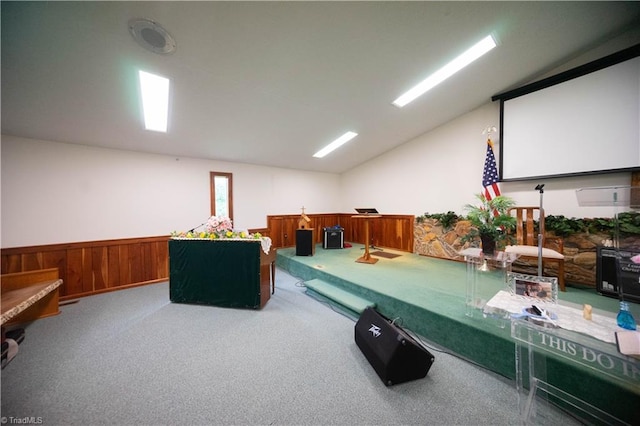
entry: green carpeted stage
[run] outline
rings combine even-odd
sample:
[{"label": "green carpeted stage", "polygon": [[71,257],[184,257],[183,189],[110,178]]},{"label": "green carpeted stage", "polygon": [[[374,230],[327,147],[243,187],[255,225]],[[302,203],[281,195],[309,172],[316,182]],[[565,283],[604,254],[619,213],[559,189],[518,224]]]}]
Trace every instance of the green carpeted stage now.
[{"label": "green carpeted stage", "polygon": [[[466,278],[466,263],[426,257],[415,254],[385,249],[385,253],[399,254],[393,258],[379,256],[376,264],[358,263],[354,260],[363,255],[363,245],[353,243],[353,247],[342,249],[325,249],[318,245],[313,256],[295,256],[295,248],[279,249],[276,262],[279,267],[305,282],[313,281],[327,283],[354,295],[363,301],[375,304],[375,309],[401,326],[454,353],[508,378],[515,379],[515,344],[508,324],[501,328],[498,321],[483,319],[482,315],[468,316],[465,304]],[[621,387],[610,379],[594,377],[585,369],[558,359],[548,358],[546,365],[547,370],[558,378],[558,384],[566,386],[575,395],[612,413],[631,424],[635,424],[640,418],[640,388]],[[559,293],[559,300],[579,304],[591,304],[595,310],[616,314],[619,307],[618,300],[598,295],[594,289],[568,284],[567,291]],[[480,274],[479,289],[488,297],[505,288],[504,275],[499,269]],[[631,310],[635,318],[640,318],[640,305],[631,303]]]}]

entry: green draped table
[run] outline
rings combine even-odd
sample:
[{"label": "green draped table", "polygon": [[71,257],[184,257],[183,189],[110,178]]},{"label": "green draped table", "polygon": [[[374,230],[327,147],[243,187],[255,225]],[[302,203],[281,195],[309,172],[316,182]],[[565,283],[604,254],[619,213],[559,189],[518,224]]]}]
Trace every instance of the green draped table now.
[{"label": "green draped table", "polygon": [[169,239],[170,291],[170,302],[200,304],[225,307],[258,309],[263,307],[270,297],[271,266],[274,260],[275,249],[264,252],[260,239],[214,240],[184,239]]}]

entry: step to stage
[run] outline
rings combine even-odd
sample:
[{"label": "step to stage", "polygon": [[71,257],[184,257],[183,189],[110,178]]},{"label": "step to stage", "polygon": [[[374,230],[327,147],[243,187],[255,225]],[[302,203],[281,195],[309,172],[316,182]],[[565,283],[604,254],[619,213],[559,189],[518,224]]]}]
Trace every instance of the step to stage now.
[{"label": "step to stage", "polygon": [[373,302],[368,300],[319,279],[312,279],[304,283],[308,291],[318,294],[324,297],[358,315],[359,316],[368,307],[374,308],[377,305]]}]

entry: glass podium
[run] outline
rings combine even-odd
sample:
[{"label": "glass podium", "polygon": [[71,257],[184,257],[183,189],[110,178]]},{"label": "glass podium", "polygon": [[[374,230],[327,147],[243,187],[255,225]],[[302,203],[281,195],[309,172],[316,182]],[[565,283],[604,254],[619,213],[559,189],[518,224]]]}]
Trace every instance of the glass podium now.
[{"label": "glass podium", "polygon": [[[515,363],[519,410],[523,424],[553,424],[552,410],[548,409],[550,404],[570,412],[581,424],[610,425],[630,425],[640,423],[640,359],[621,354],[612,340],[615,331],[622,330],[615,325],[615,314],[611,314],[611,323],[608,330],[609,342],[595,337],[597,333],[571,331],[548,323],[537,323],[516,317],[511,319],[511,336],[515,343]],[[585,188],[576,190],[579,206],[612,207],[612,215],[616,219],[611,246],[619,260],[622,252],[627,254],[629,250],[640,253],[631,239],[625,237],[625,231],[620,224],[619,215],[640,206],[640,188],[628,186],[613,186],[609,187]],[[581,315],[581,306],[574,306],[577,317]],[[624,290],[618,289],[621,298]]]},{"label": "glass podium", "polygon": [[514,319],[511,323],[511,335],[515,342],[516,383],[519,408],[523,424],[550,424],[552,411],[548,409],[549,402],[569,412],[584,424],[620,425],[635,424],[640,420],[640,360],[619,353],[615,345],[582,334],[561,329],[544,327],[522,319]]},{"label": "glass podium", "polygon": [[[496,293],[499,290],[505,288],[507,274],[511,269],[511,265],[516,259],[518,255],[502,252],[496,252],[492,255],[487,255],[483,253],[481,248],[467,248],[458,253],[465,258],[466,266],[466,296],[465,300],[466,308],[465,314],[470,317],[487,317],[483,310],[486,304]],[[497,282],[494,274],[488,274],[488,272],[496,270],[500,272],[501,281]]]}]

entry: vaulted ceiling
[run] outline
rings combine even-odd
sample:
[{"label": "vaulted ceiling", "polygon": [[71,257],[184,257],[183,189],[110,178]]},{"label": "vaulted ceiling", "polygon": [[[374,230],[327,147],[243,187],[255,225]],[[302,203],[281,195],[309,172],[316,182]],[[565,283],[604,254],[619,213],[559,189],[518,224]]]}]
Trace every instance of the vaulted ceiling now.
[{"label": "vaulted ceiling", "polygon": [[[337,173],[344,172],[490,101],[491,96],[529,82],[570,59],[635,26],[640,26],[640,2],[190,2],[2,2],[2,134],[85,145]],[[172,90],[169,131],[165,134],[143,130],[137,83],[138,68],[171,78]],[[394,99],[488,34],[495,36],[499,47],[403,109],[391,104]],[[130,18],[148,18],[160,24],[174,37],[178,49],[171,55],[158,55],[142,48],[127,30]],[[359,134],[354,140],[323,159],[312,158],[314,153],[349,129]]]}]

